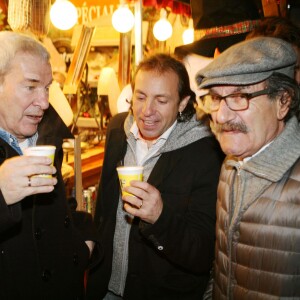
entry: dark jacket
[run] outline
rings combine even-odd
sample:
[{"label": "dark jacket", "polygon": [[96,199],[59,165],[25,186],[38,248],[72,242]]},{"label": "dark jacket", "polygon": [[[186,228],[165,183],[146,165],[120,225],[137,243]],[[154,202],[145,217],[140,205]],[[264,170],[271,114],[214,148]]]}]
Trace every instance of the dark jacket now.
[{"label": "dark jacket", "polygon": [[[136,217],[131,228],[129,246],[128,271],[123,299],[200,299],[206,285],[213,258],[214,244],[216,191],[222,157],[217,143],[212,136],[208,136],[176,150],[162,153],[148,178],[148,182],[160,190],[164,204],[163,210],[158,220],[153,225],[147,224]],[[98,227],[105,254],[102,263],[91,270],[88,279],[88,299],[102,299],[106,294],[110,278],[112,263],[113,241],[116,219],[116,214],[119,198],[119,184],[116,169],[117,164],[123,159],[126,151],[127,143],[123,125],[126,114],[122,113],[113,118],[109,125],[106,140],[105,157],[102,172],[95,217]]]},{"label": "dark jacket", "polygon": [[[46,194],[40,194],[28,197],[16,204],[7,206],[0,191],[0,299],[7,300],[18,300],[22,299],[41,300],[45,299],[54,300],[84,299],[84,273],[89,263],[89,251],[84,240],[97,240],[92,224],[91,216],[83,213],[72,213],[69,209],[65,194],[64,184],[60,170],[63,156],[62,144],[63,138],[71,138],[72,136],[67,128],[51,106],[47,111],[38,129],[39,135],[38,144],[51,144],[56,146],[55,163],[58,181],[53,192]],[[20,155],[0,138],[0,165],[8,158]]]}]

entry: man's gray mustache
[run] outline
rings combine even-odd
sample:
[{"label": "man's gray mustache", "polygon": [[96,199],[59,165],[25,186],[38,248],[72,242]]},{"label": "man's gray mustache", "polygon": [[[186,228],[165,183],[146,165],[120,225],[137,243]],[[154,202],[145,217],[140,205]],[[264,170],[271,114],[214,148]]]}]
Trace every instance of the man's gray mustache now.
[{"label": "man's gray mustache", "polygon": [[239,131],[243,133],[247,133],[248,131],[248,129],[246,125],[242,123],[227,123],[220,125],[216,125],[216,127],[215,128],[217,132],[230,131]]}]

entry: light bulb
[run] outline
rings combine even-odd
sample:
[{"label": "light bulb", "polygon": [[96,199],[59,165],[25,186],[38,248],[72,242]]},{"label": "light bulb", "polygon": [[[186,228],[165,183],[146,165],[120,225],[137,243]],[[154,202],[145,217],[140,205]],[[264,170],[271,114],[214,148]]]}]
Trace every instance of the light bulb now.
[{"label": "light bulb", "polygon": [[118,32],[123,33],[129,32],[133,27],[134,25],[134,16],[132,12],[128,7],[128,5],[122,4],[121,4],[117,10],[113,13],[112,18],[112,24],[113,26]]},{"label": "light bulb", "polygon": [[52,6],[50,10],[50,18],[53,25],[57,28],[63,30],[67,30],[73,27],[77,22],[78,17],[78,13],[76,8],[70,1],[64,0],[56,0],[56,1]]},{"label": "light bulb", "polygon": [[183,43],[184,44],[189,44],[194,42],[194,32],[193,23],[193,19],[189,19],[189,24],[188,29],[185,30],[182,35]]},{"label": "light bulb", "polygon": [[183,44],[188,44],[193,43],[194,39],[194,30],[193,28],[189,28],[184,31],[182,36],[183,40]]},{"label": "light bulb", "polygon": [[165,41],[172,36],[172,27],[171,23],[167,20],[166,16],[166,12],[163,8],[161,11],[161,16],[160,20],[155,23],[153,29],[153,33],[156,39],[160,41]]}]

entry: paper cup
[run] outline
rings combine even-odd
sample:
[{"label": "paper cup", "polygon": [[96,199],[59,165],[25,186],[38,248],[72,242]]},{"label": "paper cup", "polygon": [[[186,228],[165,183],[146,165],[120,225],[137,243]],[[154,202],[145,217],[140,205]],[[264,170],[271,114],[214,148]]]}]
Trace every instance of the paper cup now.
[{"label": "paper cup", "polygon": [[[43,145],[41,146],[37,146],[29,147],[23,150],[23,154],[26,156],[46,156],[52,159],[52,164],[53,166],[56,147],[57,146],[49,145]],[[40,174],[36,175],[33,176],[41,177],[45,177],[50,178],[53,176],[50,174]]]},{"label": "paper cup", "polygon": [[122,195],[130,195],[132,194],[123,191],[124,187],[128,186],[130,185],[130,181],[134,180],[138,180],[142,181],[143,179],[143,169],[145,169],[141,166],[123,166],[121,167],[117,167],[117,170],[119,178],[120,184],[122,191]]}]

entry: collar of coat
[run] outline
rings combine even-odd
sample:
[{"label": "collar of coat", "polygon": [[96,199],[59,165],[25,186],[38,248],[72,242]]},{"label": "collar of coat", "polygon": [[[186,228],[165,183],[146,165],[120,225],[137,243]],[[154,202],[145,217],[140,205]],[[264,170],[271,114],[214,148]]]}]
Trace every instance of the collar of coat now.
[{"label": "collar of coat", "polygon": [[[189,121],[185,122],[177,122],[177,123],[166,142],[160,150],[162,152],[167,152],[175,150],[186,146],[196,141],[208,136],[212,136],[210,128],[202,122],[197,120],[195,114]],[[129,131],[134,121],[132,113],[130,112],[127,117],[125,121],[124,126],[125,133],[128,139],[133,134]]]}]

